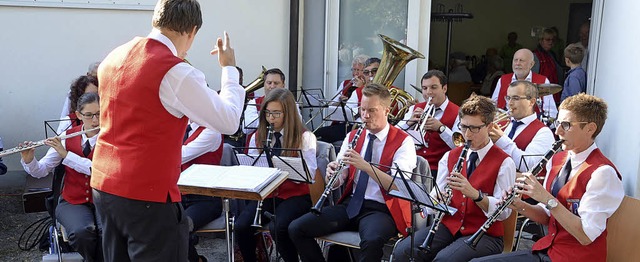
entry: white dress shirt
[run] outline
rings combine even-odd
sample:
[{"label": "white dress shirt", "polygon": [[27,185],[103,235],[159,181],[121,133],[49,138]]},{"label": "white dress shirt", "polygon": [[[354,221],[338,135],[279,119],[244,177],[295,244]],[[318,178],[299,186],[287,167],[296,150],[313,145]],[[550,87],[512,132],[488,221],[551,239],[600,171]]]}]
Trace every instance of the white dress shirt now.
[{"label": "white dress shirt", "polygon": [[[607,165],[603,165],[595,170],[586,186],[586,190],[579,202],[578,212],[584,233],[593,241],[606,229],[607,220],[617,209],[621,203],[625,194],[622,182],[618,177],[614,167]],[[572,170],[569,176],[569,180],[573,178],[591,152],[597,148],[595,141],[589,148],[577,154],[569,151],[569,157],[571,162]],[[550,160],[547,165],[547,174],[544,184],[546,186],[550,171],[553,164]],[[537,204],[544,207],[545,203],[539,203]],[[545,208],[546,213],[550,216],[550,212]]]},{"label": "white dress shirt", "polygon": [[[494,190],[491,194],[486,196],[489,202],[488,208],[487,212],[483,212],[487,217],[494,212],[498,204],[507,190],[512,188],[515,183],[516,172],[515,171],[515,162],[510,158],[508,157],[503,160],[499,169]],[[444,192],[445,185],[447,184],[446,178],[449,176],[448,163],[449,152],[446,152],[439,162],[438,173],[436,180],[437,185],[440,192]],[[478,158],[476,165],[477,166],[483,161],[486,155],[493,144],[490,140],[489,142],[484,148],[477,150]],[[511,211],[510,209],[505,209],[498,218],[499,222],[505,219],[510,215]],[[467,152],[466,162],[468,167],[469,155],[473,152],[470,148]],[[482,173],[474,172],[473,175],[483,175]],[[435,189],[431,195],[435,197]],[[487,159],[487,161],[491,161],[491,159]]]},{"label": "white dress shirt", "polygon": [[[186,145],[182,145],[182,159],[181,163],[184,164],[206,153],[216,151],[220,146],[222,142],[222,137],[220,133],[207,128],[204,128],[200,135]],[[190,136],[201,126],[194,122],[189,123],[192,129],[188,135]]]},{"label": "white dress shirt", "polygon": [[[47,176],[49,172],[59,164],[62,159],[62,164],[71,168],[82,174],[89,176],[91,175],[91,167],[92,161],[84,156],[80,156],[70,151],[64,159],[62,157],[54,148],[49,148],[46,154],[42,159],[38,160],[35,158],[29,163],[25,163],[21,158],[21,163],[25,171],[33,177],[40,178]],[[84,145],[88,140],[93,150],[95,146],[99,133],[88,139],[85,133],[81,135],[81,149]],[[66,140],[61,140],[62,145],[66,150]],[[66,135],[66,130],[62,135]]]},{"label": "white dress shirt", "polygon": [[[302,136],[302,144],[301,149],[303,157],[312,178],[315,177],[315,173],[317,168],[316,149],[317,145],[317,141],[315,135],[309,131],[305,131]],[[259,154],[259,150],[255,149],[256,145],[256,135],[253,135],[250,140],[249,147],[254,147],[251,149],[249,149],[248,153],[254,155]],[[281,140],[284,138],[284,130],[282,130],[282,136],[280,137],[281,143],[284,147],[284,141]],[[275,135],[271,145],[272,147],[275,143]]]},{"label": "white dress shirt", "polygon": [[518,120],[524,123],[517,127],[512,141],[507,134],[509,134],[513,126],[511,122],[509,123],[502,136],[496,141],[496,145],[509,155],[516,163],[517,170],[521,172],[526,172],[534,167],[541,160],[543,155],[550,149],[555,140],[555,138],[551,130],[546,126],[542,128],[535,134],[533,138],[528,144],[524,150],[519,149],[516,145],[514,141],[530,123],[537,119],[536,113]]},{"label": "white dress shirt", "polygon": [[[548,95],[543,97],[543,110],[549,113],[549,116],[556,120],[558,112],[553,95]],[[491,97],[494,102],[497,102],[501,87],[501,81],[499,80],[496,85],[496,87]],[[530,71],[525,80],[531,82],[532,80],[532,72]],[[515,76],[515,72],[512,77],[511,83],[517,81],[516,74]],[[550,84],[549,80],[545,76],[545,84]],[[507,109],[508,107],[508,103],[506,103]]]},{"label": "white dress shirt", "polygon": [[[187,63],[178,63],[167,72],[160,83],[159,97],[164,108],[172,115],[179,118],[186,116],[194,122],[223,134],[233,134],[237,129],[245,97],[245,91],[238,81],[240,75],[234,66],[226,66],[222,68],[221,83],[221,89],[219,94],[207,87],[204,74],[200,71]],[[157,40],[164,44],[177,56],[177,51],[173,43],[157,29],[153,29],[148,38]]]},{"label": "white dress shirt", "polygon": [[[416,153],[413,141],[411,137],[407,136],[393,156],[392,165],[395,169],[396,165],[403,171],[412,172],[416,165]],[[381,131],[375,134],[376,139],[373,143],[371,162],[376,164],[380,163],[380,159],[385,148],[384,147],[387,141],[390,126],[388,123]],[[385,202],[380,186],[374,177],[370,177],[366,189],[364,199],[376,201],[384,204]],[[344,140],[337,158],[338,162],[342,158],[350,143],[349,139],[349,135],[347,135]],[[366,152],[369,141],[368,130],[360,135],[365,139],[361,150],[361,154],[364,158],[364,152]],[[337,187],[346,180],[348,173],[348,166],[347,166],[339,179]],[[359,177],[356,171],[354,181],[354,185],[351,193],[355,192],[356,187]],[[374,176],[374,174],[369,174]]]},{"label": "white dress shirt", "polygon": [[[452,129],[445,125],[445,131],[439,134],[440,138],[450,147],[448,148],[454,148],[455,146],[453,142],[452,136],[454,132],[460,132],[458,126],[460,120],[458,115],[456,111],[456,118],[453,125]],[[407,130],[411,127],[407,123],[412,116],[415,109],[415,105],[412,105],[404,116],[403,119],[395,126],[403,130]],[[440,110],[436,110],[434,116],[437,120],[441,121],[444,114],[444,111],[447,107],[450,102],[447,97],[444,102],[439,106]]]}]

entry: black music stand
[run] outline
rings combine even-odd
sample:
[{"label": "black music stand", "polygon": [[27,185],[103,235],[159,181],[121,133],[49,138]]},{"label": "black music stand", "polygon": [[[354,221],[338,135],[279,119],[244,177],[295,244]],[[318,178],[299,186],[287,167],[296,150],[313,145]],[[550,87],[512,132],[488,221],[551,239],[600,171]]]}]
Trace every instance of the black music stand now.
[{"label": "black music stand", "polygon": [[62,130],[65,131],[72,127],[71,122],[75,120],[71,119],[57,119],[55,120],[46,120],[43,122],[44,124],[45,138],[51,137],[49,135],[49,130],[55,134],[54,136],[58,136],[61,135],[57,133],[57,128],[52,127],[52,123],[55,123],[64,124],[64,122],[68,122],[68,126],[67,126]]},{"label": "black music stand", "polygon": [[305,160],[301,149],[275,148],[272,149],[278,149],[284,152],[296,152],[297,157],[278,156],[274,155],[272,156],[272,160],[275,168],[285,171],[289,172],[288,179],[291,180],[308,184],[314,183],[312,176],[309,170]]},{"label": "black music stand", "polygon": [[[410,243],[411,248],[410,257],[410,261],[414,261],[414,246],[415,224],[414,215],[421,212],[420,205],[442,212],[452,213],[451,207],[446,206],[432,198],[425,186],[417,183],[408,177],[418,176],[433,179],[431,176],[418,174],[400,169],[397,164],[393,167],[372,163],[369,164],[373,167],[383,167],[388,168],[390,173],[394,173],[392,181],[388,188],[383,188],[388,195],[398,198],[406,200],[411,202],[412,209],[411,222],[411,227],[407,228],[410,238]],[[379,177],[374,168],[374,175],[378,183],[381,184]],[[436,185],[434,188],[437,195],[442,195]]]},{"label": "black music stand", "polygon": [[[302,109],[309,109],[309,119],[305,124],[311,123],[311,130],[315,130],[313,120],[320,114],[322,118],[322,112],[323,112],[322,108],[326,108],[329,104],[324,101],[324,94],[321,88],[317,88],[305,89],[303,88],[299,97],[298,98],[298,102],[302,104]],[[314,116],[313,111],[316,108],[320,108]]]},{"label": "black music stand", "polygon": [[[257,130],[257,127],[253,127],[251,126],[255,123],[258,123],[260,115],[259,112],[259,110],[257,110],[258,104],[253,104],[245,103],[242,113],[241,126],[242,124],[243,131],[243,133],[245,129],[250,129]],[[258,113],[255,119],[246,119],[244,116],[246,110],[248,106],[252,106],[256,108],[256,112]],[[249,134],[250,134],[250,132],[246,133]],[[246,122],[249,121],[248,123]]]},{"label": "black music stand", "polygon": [[[409,129],[405,130],[404,131],[413,139],[415,147],[423,147],[428,148],[428,141],[424,139],[426,132],[423,132],[419,130],[415,130],[410,127]],[[400,120],[403,121],[409,121],[407,120]]]}]

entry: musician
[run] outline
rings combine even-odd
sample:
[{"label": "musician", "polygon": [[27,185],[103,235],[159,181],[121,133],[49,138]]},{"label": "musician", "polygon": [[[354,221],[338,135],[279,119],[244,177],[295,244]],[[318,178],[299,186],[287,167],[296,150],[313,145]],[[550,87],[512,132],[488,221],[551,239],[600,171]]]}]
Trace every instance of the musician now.
[{"label": "musician", "polygon": [[378,84],[369,84],[362,91],[363,95],[360,112],[366,127],[353,149],[347,149],[356,132],[351,132],[345,139],[337,158],[350,166],[340,174],[334,174],[339,164],[335,161],[330,163],[327,168],[327,176],[339,175],[336,187],[346,182],[345,190],[342,198],[337,205],[324,208],[319,216],[308,213],[291,223],[289,233],[297,248],[302,261],[323,261],[321,250],[314,238],[340,231],[349,230],[358,231],[361,237],[360,250],[358,261],[380,261],[383,254],[382,249],[387,240],[399,233],[406,234],[406,228],[410,226],[411,218],[410,202],[389,196],[385,192],[392,180],[392,176],[386,174],[387,168],[371,166],[369,162],[386,166],[397,165],[401,170],[412,171],[416,165],[416,157],[412,139],[406,133],[387,123],[387,115],[390,111],[390,94],[387,88]]},{"label": "musician", "polygon": [[431,173],[434,178],[438,175],[438,162],[447,151],[451,150],[454,146],[452,138],[454,127],[457,131],[459,120],[458,114],[459,106],[450,101],[446,94],[448,81],[447,77],[442,71],[436,70],[430,70],[423,75],[421,82],[422,95],[425,101],[412,106],[409,109],[402,120],[396,125],[401,129],[406,130],[414,127],[420,125],[419,121],[426,107],[428,107],[427,102],[431,96],[431,102],[436,110],[434,115],[426,120],[425,128],[426,132],[423,138],[428,147],[423,146],[416,149],[417,154],[425,158],[430,165]]},{"label": "musician", "polygon": [[[437,180],[438,191],[434,190],[431,195],[443,201],[444,196],[438,197],[437,192],[445,192],[445,185],[451,186],[453,195],[449,206],[457,209],[454,215],[445,215],[435,234],[430,246],[431,252],[414,252],[415,258],[419,261],[467,261],[472,258],[501,253],[503,249],[503,232],[502,221],[509,216],[511,212],[503,212],[496,223],[489,228],[486,236],[482,238],[475,251],[463,242],[477,231],[491,213],[496,209],[496,205],[503,195],[505,191],[513,186],[515,179],[515,165],[512,159],[498,147],[493,144],[489,136],[489,127],[492,123],[495,115],[495,107],[490,99],[482,96],[473,96],[465,101],[459,109],[460,122],[459,126],[465,139],[471,143],[460,174],[452,171],[462,152],[462,147],[457,147],[446,153],[439,162]],[[411,251],[410,239],[405,239],[399,243],[394,251],[394,260],[407,261]],[[427,236],[429,228],[415,232],[414,250],[423,243]]]},{"label": "musician", "polygon": [[285,88],[285,75],[280,69],[276,68],[268,69],[264,74],[264,96],[257,97],[249,101],[244,113],[245,127],[243,127],[245,134],[250,134],[255,131],[259,124],[258,112],[261,110],[261,106],[264,99],[269,93],[271,91],[277,88]]},{"label": "musician", "polygon": [[[69,110],[71,109],[70,105],[71,103],[70,98],[69,96],[71,92],[68,92],[67,96],[65,97],[65,101],[62,108],[60,116],[60,119],[64,119],[66,117],[71,113],[72,115],[75,110]],[[90,64],[86,73],[87,76],[89,76],[93,77],[97,79],[97,70],[101,62],[98,61]],[[95,85],[98,86],[97,82]]]},{"label": "musician", "polygon": [[[514,73],[504,74],[497,83],[491,99],[495,102],[498,108],[502,109],[506,109],[507,103],[504,98],[507,93],[508,85],[512,82],[519,80],[523,80],[531,82],[535,84],[550,84],[549,80],[544,76],[531,71],[535,63],[534,58],[534,54],[528,49],[520,49],[514,54],[512,68]],[[548,113],[548,117],[555,119],[558,112],[554,99],[552,95],[547,95],[542,98],[541,108],[538,111]]]},{"label": "musician", "polygon": [[[185,170],[194,164],[220,165],[223,149],[223,136],[218,132],[201,126],[194,122],[190,122],[188,126],[183,139],[182,154],[182,160],[181,171]],[[187,215],[191,220],[193,225],[190,229],[188,258],[190,262],[207,261],[205,257],[198,254],[195,246],[198,242],[198,237],[194,232],[222,215],[222,199],[215,197],[200,195],[188,194],[182,196],[182,204]]]},{"label": "musician", "polygon": [[152,20],[153,29],[147,37],[137,37],[112,51],[101,64],[98,71],[100,85],[102,134],[96,145],[91,181],[97,212],[104,226],[103,242],[105,261],[186,261],[188,245],[188,220],[180,202],[181,198],[177,183],[180,173],[182,139],[189,119],[205,127],[227,134],[235,132],[238,126],[246,91],[238,84],[238,73],[235,67],[235,56],[226,32],[224,39],[218,38],[212,54],[217,54],[222,73],[220,95],[208,88],[203,73],[185,62],[181,57],[189,50],[202,23],[202,16],[198,2],[194,0],[158,0]]},{"label": "musician", "polygon": [[342,96],[337,96],[337,98],[341,99],[337,101],[345,101],[350,97],[350,93],[352,92],[351,88],[355,88],[359,87],[364,84],[365,80],[363,72],[366,63],[369,58],[368,56],[361,54],[354,57],[352,61],[351,71],[352,77],[351,79],[344,80],[338,87],[337,91],[342,93]]},{"label": "musician", "polygon": [[365,67],[362,73],[362,77],[356,78],[355,85],[359,87],[353,92],[347,101],[345,105],[354,111],[357,110],[356,104],[359,107],[363,97],[362,92],[364,87],[370,84],[373,80],[378,70],[381,60],[375,57],[371,57],[365,61]]},{"label": "musician", "polygon": [[[301,149],[310,174],[314,175],[317,168],[316,155],[316,139],[312,132],[306,130],[295,108],[297,108],[293,94],[289,90],[282,88],[270,90],[262,103],[262,109],[260,113],[260,124],[256,133],[251,137],[249,146],[263,148],[268,134],[267,125],[273,123],[274,135],[271,146],[273,154],[291,157],[297,156],[294,152],[281,150],[282,148],[293,149]],[[287,230],[291,221],[306,213],[311,206],[309,184],[288,180],[282,184],[263,202],[261,215],[268,221],[271,234],[277,240],[276,247],[284,261],[298,261],[297,250],[289,235]],[[244,261],[256,261],[256,242],[254,236],[256,229],[250,225],[254,222],[258,202],[254,201],[247,205],[237,218],[235,225],[235,233]],[[249,150],[249,154],[259,154],[262,150]],[[265,216],[264,211],[275,215],[275,219]]]},{"label": "musician", "polygon": [[74,80],[71,84],[68,97],[67,96],[68,103],[64,104],[68,107],[62,112],[66,115],[61,116],[60,120],[64,120],[59,123],[56,133],[59,134],[68,129],[72,127],[75,127],[81,124],[80,118],[79,120],[75,115],[78,99],[80,96],[86,93],[98,93],[98,80],[95,76],[87,75],[82,75]]},{"label": "musician", "polygon": [[509,123],[504,131],[496,124],[490,125],[489,134],[493,143],[500,148],[512,158],[516,162],[516,169],[520,172],[525,172],[532,168],[540,161],[540,157],[549,150],[555,139],[551,130],[540,121],[538,120],[533,108],[536,104],[536,100],[538,92],[536,86],[528,81],[518,81],[509,84],[505,98],[508,103],[509,111],[511,118]]},{"label": "musician", "polygon": [[[62,162],[65,170],[64,181],[61,196],[57,199],[58,203],[55,209],[55,217],[68,233],[70,245],[83,257],[84,261],[103,261],[100,236],[102,228],[100,217],[96,216],[89,184],[93,154],[93,149],[98,138],[98,131],[92,131],[82,135],[69,138],[65,140],[61,140],[57,137],[46,139],[45,144],[51,147],[40,161],[34,158],[35,148],[21,152],[21,162],[25,171],[33,177],[40,178],[47,176],[49,172]],[[75,114],[83,123],[66,131],[63,134],[69,134],[92,129],[100,125],[100,113],[99,98],[96,93],[87,93],[78,98]],[[32,142],[26,142],[22,145],[30,144]]]},{"label": "musician", "polygon": [[594,140],[601,131],[607,117],[607,104],[600,98],[582,93],[568,98],[561,103],[556,132],[560,139],[564,139],[563,147],[564,151],[556,154],[547,165],[547,174],[543,185],[538,182],[536,178],[529,173],[517,180],[518,185],[523,189],[515,191],[541,202],[535,206],[516,199],[510,207],[514,210],[536,222],[548,225],[548,234],[536,242],[531,250],[519,251],[499,256],[484,257],[476,261],[605,261],[607,256],[606,240],[607,236],[607,220],[616,210],[625,196],[620,174],[614,165],[598,148]]}]

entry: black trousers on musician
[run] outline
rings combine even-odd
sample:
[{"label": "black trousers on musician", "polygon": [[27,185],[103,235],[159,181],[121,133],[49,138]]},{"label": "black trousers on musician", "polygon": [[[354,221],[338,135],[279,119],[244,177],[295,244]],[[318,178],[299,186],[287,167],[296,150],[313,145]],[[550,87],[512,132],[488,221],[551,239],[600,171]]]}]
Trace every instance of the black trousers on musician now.
[{"label": "black trousers on musician", "polygon": [[482,257],[471,260],[473,262],[484,262],[482,261],[493,262],[495,261],[500,262],[510,262],[514,261],[519,262],[551,262],[550,257],[544,252],[533,252],[530,250],[523,250],[504,254],[500,254]]},{"label": "black trousers on musician", "polygon": [[289,227],[289,233],[298,250],[301,260],[305,262],[312,261],[324,261],[321,250],[315,238],[339,231],[358,231],[361,238],[358,261],[380,261],[383,255],[383,246],[389,239],[397,234],[397,232],[394,221],[388,209],[385,204],[369,200],[365,200],[360,212],[356,217],[349,219],[346,211],[347,201],[335,206],[329,206],[322,209],[322,213],[318,216],[311,213],[306,214],[291,223]]},{"label": "black trousers on musician", "polygon": [[332,125],[319,128],[319,129],[314,132],[318,140],[325,142],[330,143],[343,140],[348,132],[351,130],[353,125],[345,123],[333,123]]},{"label": "black trousers on musician", "polygon": [[182,204],[187,215],[192,222],[193,226],[192,230],[189,233],[189,243],[188,258],[190,262],[196,262],[200,259],[195,246],[198,242],[198,238],[195,232],[202,227],[221,216],[222,212],[222,202],[221,198],[208,196],[188,194],[182,196]]},{"label": "black trousers on musician", "polygon": [[[298,252],[289,235],[288,228],[291,222],[309,211],[311,204],[311,200],[309,195],[297,196],[286,199],[275,198],[275,209],[274,206],[274,198],[264,199],[262,207],[262,224],[268,223],[269,230],[274,240],[277,241],[276,247],[283,260],[287,262],[291,262],[298,261]],[[256,261],[256,240],[255,235],[258,230],[250,225],[253,224],[257,206],[257,201],[251,201],[238,216],[235,222],[234,233],[244,261]],[[265,211],[275,215],[275,219],[271,220],[270,217],[265,215]]]},{"label": "black trousers on musician", "polygon": [[103,224],[103,239],[102,237],[104,260],[110,262],[145,261],[187,261],[188,239],[188,219],[180,203],[163,203],[135,200],[122,197],[93,189],[93,197],[97,212]]},{"label": "black trousers on musician", "polygon": [[96,214],[95,206],[91,203],[77,204],[72,204],[60,197],[55,212],[56,219],[64,228],[68,236],[70,244],[84,259],[84,261],[103,261],[101,236],[102,232],[102,224]]},{"label": "black trousers on musician", "polygon": [[[425,240],[429,231],[429,227],[416,232],[414,238],[414,243],[413,248],[415,261],[458,261],[465,262],[477,257],[499,254],[503,251],[503,241],[502,237],[494,237],[486,235],[480,240],[475,250],[463,242],[471,236],[461,236],[460,233],[452,235],[445,225],[440,224],[430,247],[430,252],[425,252],[417,249]],[[393,261],[409,261],[411,250],[410,238],[406,238],[397,244],[393,254]]]}]

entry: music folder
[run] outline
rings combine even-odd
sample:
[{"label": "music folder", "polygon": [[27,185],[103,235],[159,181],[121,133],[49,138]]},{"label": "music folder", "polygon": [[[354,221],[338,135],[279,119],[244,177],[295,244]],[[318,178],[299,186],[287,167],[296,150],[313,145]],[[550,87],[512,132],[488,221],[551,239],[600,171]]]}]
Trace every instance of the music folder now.
[{"label": "music folder", "polygon": [[[425,177],[429,179],[434,179],[429,175],[423,175],[416,173],[402,170],[395,163],[395,167],[386,166],[380,164],[370,163],[371,167],[384,167],[389,169],[388,173],[383,174],[388,175],[392,177],[392,180],[388,187],[383,189],[391,196],[406,200],[435,210],[452,214],[456,212],[453,210],[453,208],[437,202],[429,193],[425,184],[419,184],[410,178],[417,177]],[[379,184],[382,185],[380,178],[381,174],[375,173],[375,168],[374,169],[374,176]],[[438,191],[437,186],[433,188]]]},{"label": "music folder", "polygon": [[194,164],[181,173],[180,177],[177,184],[180,186],[187,186],[211,188],[250,192],[259,192],[273,181],[279,175],[281,171],[274,168],[251,166],[223,166],[200,164]]},{"label": "music folder", "polygon": [[[274,168],[288,173],[287,179],[299,182],[312,184],[314,182],[302,153],[302,149],[298,149],[276,148],[284,152],[295,152],[299,156],[295,157],[280,156],[272,155],[271,160]],[[269,162],[267,156],[264,151],[260,151],[257,149],[263,149],[256,147],[237,147],[235,156],[240,165],[247,165],[265,167],[269,167]],[[257,151],[261,152],[258,155],[251,153]],[[250,153],[243,153],[248,152]]]}]

